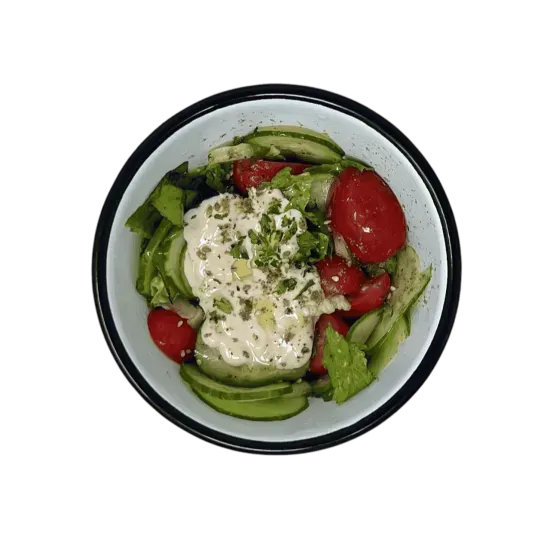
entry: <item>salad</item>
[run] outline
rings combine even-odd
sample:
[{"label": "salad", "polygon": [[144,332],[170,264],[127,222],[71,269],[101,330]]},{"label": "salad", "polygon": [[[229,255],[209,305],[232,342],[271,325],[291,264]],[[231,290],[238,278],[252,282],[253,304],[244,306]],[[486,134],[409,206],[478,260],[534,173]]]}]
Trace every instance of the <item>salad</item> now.
[{"label": "salad", "polygon": [[147,322],[152,340],[164,354],[179,365],[181,378],[199,398],[219,412],[250,420],[282,420],[302,412],[315,397],[341,404],[374,383],[411,331],[411,311],[431,279],[431,266],[423,272],[416,252],[407,242],[407,226],[403,209],[388,184],[369,166],[348,156],[328,135],[293,126],[258,127],[251,133],[209,151],[208,164],[190,170],[186,161],[166,174],[141,206],[127,219],[126,226],[142,238],[136,288],[150,306]]}]

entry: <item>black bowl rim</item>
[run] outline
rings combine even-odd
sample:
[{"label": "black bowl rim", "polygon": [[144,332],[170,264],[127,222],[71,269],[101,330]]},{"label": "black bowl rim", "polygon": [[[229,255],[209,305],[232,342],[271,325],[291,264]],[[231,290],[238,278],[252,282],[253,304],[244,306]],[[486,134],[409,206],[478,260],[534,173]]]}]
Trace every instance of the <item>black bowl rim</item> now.
[{"label": "black bowl rim", "polygon": [[[461,283],[461,257],[458,233],[453,212],[440,182],[435,173],[421,153],[406,136],[388,121],[367,107],[346,97],[324,90],[305,86],[284,84],[264,84],[234,89],[211,96],[184,109],[162,124],[143,141],[123,166],[106,199],[98,221],[93,248],[92,271],[93,292],[97,312],[104,336],[117,363],[126,377],[145,400],[166,418],[181,428],[202,439],[230,449],[263,454],[290,454],[318,450],[348,441],[376,427],[402,407],[420,388],[436,365],[448,340],[457,312]],[[442,224],[447,256],[448,280],[442,315],[432,342],[418,367],[399,391],[378,409],[351,425],[328,434],[300,440],[280,442],[269,442],[235,437],[205,426],[182,413],[165,400],[149,385],[125,350],[115,325],[107,295],[106,262],[108,243],[114,217],[123,194],[141,165],[171,135],[191,121],[223,107],[259,99],[290,99],[323,105],[354,117],[374,128],[389,140],[406,156],[423,180],[433,200]]]}]

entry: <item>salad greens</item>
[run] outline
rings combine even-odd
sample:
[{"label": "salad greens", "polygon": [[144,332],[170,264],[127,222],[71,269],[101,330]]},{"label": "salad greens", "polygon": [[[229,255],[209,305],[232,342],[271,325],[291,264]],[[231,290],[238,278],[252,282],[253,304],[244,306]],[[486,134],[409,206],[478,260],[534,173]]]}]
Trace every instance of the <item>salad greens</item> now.
[{"label": "salad greens", "polygon": [[324,348],[323,360],[325,367],[328,371],[332,383],[334,400],[338,403],[344,402],[370,384],[375,380],[375,375],[368,369],[366,355],[357,344],[348,341],[330,326],[326,330],[326,340]]},{"label": "salad greens", "polygon": [[[176,316],[177,329],[191,330],[192,340],[170,358],[185,361],[193,354],[197,366],[183,363],[181,377],[204,402],[223,413],[251,420],[281,420],[299,413],[308,407],[308,394],[340,405],[371,384],[398,352],[399,345],[411,334],[412,310],[431,278],[431,266],[421,273],[418,255],[407,245],[381,263],[359,263],[344,238],[346,234],[330,227],[337,222],[334,194],[343,187],[332,184],[349,167],[362,172],[375,170],[358,159],[346,157],[342,149],[326,134],[299,127],[275,126],[253,130],[248,136],[233,137],[232,143],[209,150],[208,163],[190,170],[187,160],[165,174],[145,200],[126,221],[126,227],[141,238],[136,289],[147,301],[149,307]],[[292,349],[298,331],[309,326],[309,340],[302,340],[299,345],[301,364],[294,360],[288,369],[279,354],[271,364],[261,364],[245,350],[247,362],[236,366],[222,359],[221,348],[205,343],[212,333],[210,322],[235,326],[239,320],[253,326],[256,321],[273,341],[283,341],[285,349]],[[379,303],[352,323],[336,312],[342,326],[327,324],[322,345],[322,332],[315,323],[335,310],[349,308],[354,294],[342,291],[329,294],[320,277],[322,261],[330,262],[335,250],[338,261],[347,261],[347,273],[354,270],[368,283],[368,278],[384,276],[388,285]],[[184,263],[195,256],[201,268],[198,281],[186,276]],[[220,284],[211,296],[202,291],[202,282]],[[271,202],[258,203],[258,196],[265,190],[279,190],[268,194]],[[237,294],[219,291],[222,284],[235,285]],[[312,371],[313,360],[322,358],[321,373]],[[225,246],[215,265],[206,263]],[[264,285],[260,296],[251,292],[260,282]],[[205,237],[205,227],[213,227],[215,237]],[[276,324],[274,313],[280,307],[282,323]],[[240,342],[234,333],[223,345]],[[293,318],[301,320],[288,328],[284,323]],[[276,340],[276,330],[282,326],[285,332]],[[332,282],[339,282],[340,274],[333,271]],[[373,177],[365,173],[351,177]],[[208,219],[203,228],[198,221]]]}]

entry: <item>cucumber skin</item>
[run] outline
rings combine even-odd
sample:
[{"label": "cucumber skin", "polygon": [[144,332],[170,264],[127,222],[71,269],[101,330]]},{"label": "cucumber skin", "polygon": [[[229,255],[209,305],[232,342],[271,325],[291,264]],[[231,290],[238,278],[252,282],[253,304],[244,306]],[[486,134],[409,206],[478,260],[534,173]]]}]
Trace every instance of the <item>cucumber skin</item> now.
[{"label": "cucumber skin", "polygon": [[[266,386],[258,387],[256,391],[252,388],[241,388],[233,386],[226,386],[227,391],[221,391],[215,388],[210,387],[205,383],[200,380],[200,377],[194,377],[193,374],[188,372],[191,366],[184,363],[180,369],[180,376],[194,391],[206,395],[222,400],[247,402],[268,400],[285,396],[290,396],[294,393],[291,384],[286,384],[286,387],[281,387],[274,390]],[[223,386],[225,385],[215,380],[211,380],[218,386]],[[207,376],[198,369],[201,376]]]},{"label": "cucumber skin", "polygon": [[[348,341],[358,344],[365,344],[368,339],[374,330],[381,317],[383,311],[383,307],[380,307],[365,314],[360,318],[356,321],[353,324],[350,328],[346,337]],[[361,326],[374,316],[378,317],[377,318],[369,333],[366,338],[359,338],[355,335],[360,331]]]},{"label": "cucumber skin", "polygon": [[[397,267],[394,279],[398,292],[401,288],[401,285],[405,285],[403,291],[399,296],[401,301],[391,303],[385,306],[379,321],[369,338],[366,345],[369,353],[373,353],[383,342],[392,329],[394,325],[398,320],[409,308],[413,304],[418,300],[431,280],[432,266],[430,266],[423,272],[419,272],[419,261],[417,253],[413,248],[409,246],[397,253]],[[409,274],[402,280],[397,279],[401,270],[409,269]],[[403,301],[404,293],[411,290],[409,285],[414,285],[413,290],[414,293],[410,295]],[[400,267],[400,261],[407,262]]]},{"label": "cucumber skin", "polygon": [[272,126],[258,127],[250,134],[244,137],[245,141],[254,136],[276,136],[285,137],[303,140],[317,143],[331,149],[340,157],[345,156],[345,151],[333,140],[327,134],[314,131],[300,126],[277,125]]},{"label": "cucumber skin", "polygon": [[406,321],[403,315],[398,319],[380,345],[378,345],[368,361],[368,368],[377,378],[381,371],[394,359],[398,352],[400,346],[407,338],[409,333]]},{"label": "cucumber skin", "polygon": [[[209,396],[204,395],[194,390],[192,391],[206,404],[218,412],[226,415],[241,419],[253,421],[278,421],[287,419],[297,415],[307,409],[309,405],[307,397],[297,397],[290,399],[285,399],[284,397],[268,400],[248,402],[244,402],[225,400],[218,400]],[[294,400],[298,400],[296,409],[288,413],[268,416],[261,418],[254,417],[250,415],[228,410],[224,406],[228,404],[237,404],[237,409],[242,405],[244,409],[248,405],[261,403],[270,405],[287,404]]]}]

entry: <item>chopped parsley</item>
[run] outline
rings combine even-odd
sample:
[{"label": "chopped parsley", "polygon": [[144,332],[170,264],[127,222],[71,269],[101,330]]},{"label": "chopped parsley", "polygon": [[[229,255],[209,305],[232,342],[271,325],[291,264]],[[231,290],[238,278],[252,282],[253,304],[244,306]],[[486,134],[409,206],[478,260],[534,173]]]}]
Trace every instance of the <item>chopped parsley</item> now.
[{"label": "chopped parsley", "polygon": [[221,310],[223,312],[227,314],[228,314],[232,313],[233,309],[233,307],[231,303],[225,298],[215,298],[214,301],[214,306]]},{"label": "chopped parsley", "polygon": [[297,287],[297,283],[296,279],[292,278],[287,278],[279,281],[277,285],[276,290],[277,294],[281,295],[287,291],[290,291]]}]

